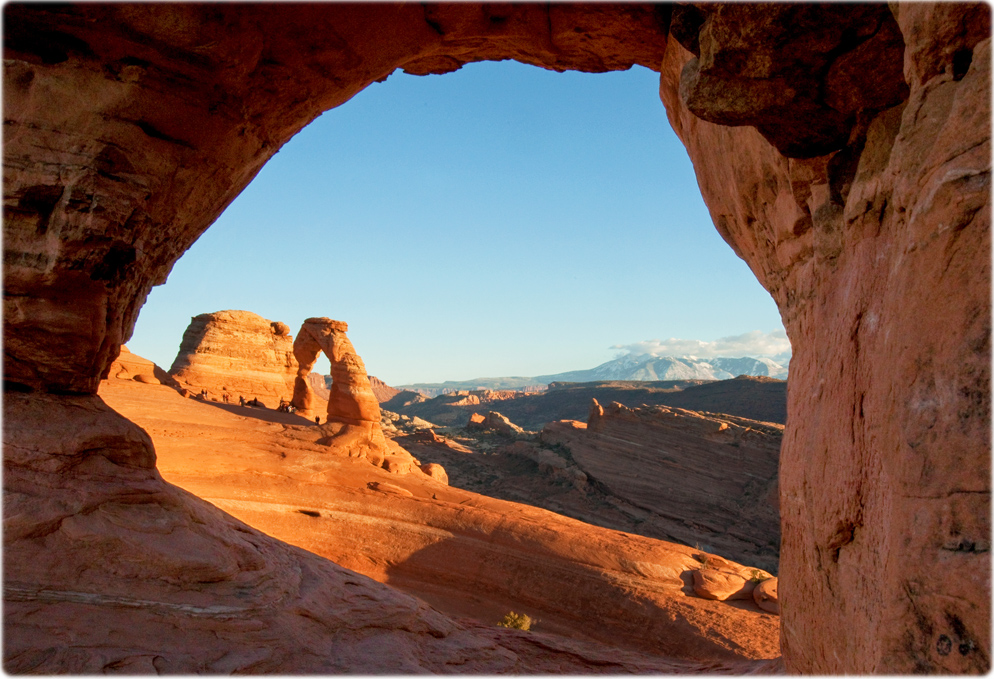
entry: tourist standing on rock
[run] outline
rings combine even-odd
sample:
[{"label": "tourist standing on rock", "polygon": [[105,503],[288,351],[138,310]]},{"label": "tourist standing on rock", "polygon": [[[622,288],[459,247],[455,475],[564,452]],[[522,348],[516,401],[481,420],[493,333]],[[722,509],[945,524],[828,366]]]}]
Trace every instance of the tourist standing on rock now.
[{"label": "tourist standing on rock", "polygon": [[245,401],[244,396],[240,395],[239,398],[239,402],[240,406],[245,406]]},{"label": "tourist standing on rock", "polygon": [[315,423],[318,425],[320,425],[320,416],[316,416],[315,419]]}]

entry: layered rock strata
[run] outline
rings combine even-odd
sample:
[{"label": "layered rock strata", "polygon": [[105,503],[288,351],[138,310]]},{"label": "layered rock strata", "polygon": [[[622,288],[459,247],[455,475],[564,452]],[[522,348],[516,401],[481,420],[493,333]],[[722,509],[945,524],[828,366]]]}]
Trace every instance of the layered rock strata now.
[{"label": "layered rock strata", "polygon": [[[4,377],[8,393],[92,395],[125,341],[150,290],[287,140],[311,120],[399,68],[418,74],[449,72],[470,61],[512,59],[558,70],[617,71],[637,63],[661,71],[661,90],[669,120],[685,144],[716,227],[774,297],[794,347],[787,423],[781,466],[783,533],[781,570],[784,659],[790,671],[827,673],[986,672],[990,664],[990,8],[980,3],[807,4],[593,5],[353,5],[235,6],[23,3],[4,7]],[[5,433],[54,425],[5,416]],[[82,471],[65,467],[58,498]],[[30,651],[30,635],[12,640]],[[7,619],[29,617],[5,607]]]},{"label": "layered rock strata", "polygon": [[733,559],[775,572],[778,567],[780,535],[779,519],[778,466],[783,427],[720,414],[701,413],[662,406],[631,409],[616,403],[603,407],[594,400],[587,426],[570,421],[550,424],[541,434],[543,443],[566,446],[573,461],[593,481],[601,484],[611,493],[650,513],[654,530],[663,532],[669,539],[716,552]]},{"label": "layered rock strata", "polygon": [[298,369],[293,354],[293,339],[285,323],[269,320],[249,311],[226,310],[195,316],[184,332],[178,353],[169,372],[181,385],[196,393],[206,389],[210,395],[218,399],[225,391],[235,403],[241,395],[246,401],[257,399],[269,408],[275,408],[281,400],[289,400],[293,392],[293,379]]},{"label": "layered rock strata", "polygon": [[387,402],[402,391],[388,385],[377,377],[369,375],[368,377],[373,392],[379,403]]}]

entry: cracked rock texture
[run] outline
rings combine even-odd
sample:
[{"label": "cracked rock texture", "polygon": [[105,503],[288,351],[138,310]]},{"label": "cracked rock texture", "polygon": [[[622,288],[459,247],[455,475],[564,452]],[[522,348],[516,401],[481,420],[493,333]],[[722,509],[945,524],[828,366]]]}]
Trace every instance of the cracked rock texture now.
[{"label": "cracked rock texture", "polygon": [[[291,136],[314,118],[400,67],[412,73],[448,72],[471,60],[508,58],[559,70],[604,71],[643,65],[661,72],[660,94],[671,123],[687,148],[715,226],[777,302],[794,349],[780,472],[782,534],[779,596],[784,660],[789,671],[831,673],[986,672],[990,656],[990,8],[971,3],[895,3],[870,7],[738,5],[366,5],[24,4],[4,6],[4,377],[8,392],[51,394],[53,408],[94,393],[128,336],[152,286],[163,283],[172,265]],[[8,448],[53,469],[49,482],[25,485],[33,502],[55,506],[71,497],[87,468],[106,456],[149,463],[152,455],[129,447],[135,435],[121,431],[72,450],[57,436],[58,422],[11,409],[3,419]],[[66,604],[41,599],[5,606],[5,651],[42,659],[25,626]],[[5,574],[36,582],[23,534],[5,530]],[[72,565],[74,540],[98,541],[107,524],[91,519],[45,552]],[[113,468],[99,478],[119,495],[140,481]],[[123,564],[94,586],[111,593],[135,564]],[[118,521],[141,521],[141,506],[120,505]],[[166,493],[183,507],[198,505],[191,497]],[[219,528],[215,543],[240,553]],[[74,668],[68,657],[38,671]],[[302,669],[306,652],[287,654]],[[83,621],[80,634],[100,627]]]}]

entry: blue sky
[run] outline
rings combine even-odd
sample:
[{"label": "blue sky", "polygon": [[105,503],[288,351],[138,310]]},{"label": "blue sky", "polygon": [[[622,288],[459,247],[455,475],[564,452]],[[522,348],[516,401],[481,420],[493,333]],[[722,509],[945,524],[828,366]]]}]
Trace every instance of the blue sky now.
[{"label": "blue sky", "polygon": [[245,309],[288,324],[294,334],[305,317],[325,316],[349,322],[349,335],[370,372],[391,384],[552,373],[591,368],[618,355],[619,348],[668,337],[709,341],[756,331],[783,331],[774,301],[718,235],[705,208],[686,152],[669,126],[658,93],[658,74],[643,68],[604,74],[557,73],[511,62],[469,64],[453,74],[418,77],[397,72],[320,117],[285,145],[227,210],[176,264],[166,284],[152,290],[128,347],[168,369],[191,316],[224,309]]}]

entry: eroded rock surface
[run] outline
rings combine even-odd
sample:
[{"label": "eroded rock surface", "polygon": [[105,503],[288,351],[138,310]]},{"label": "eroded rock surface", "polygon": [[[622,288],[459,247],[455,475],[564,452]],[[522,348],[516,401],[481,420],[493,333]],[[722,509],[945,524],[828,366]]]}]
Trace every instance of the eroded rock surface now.
[{"label": "eroded rock surface", "polygon": [[[766,128],[765,93],[791,96],[781,70],[791,58],[824,58],[789,53],[792,45],[837,31],[827,17],[855,6],[836,5],[818,26],[792,26],[785,49],[768,39],[762,6],[702,5],[698,23],[680,41],[700,51],[700,59],[674,39],[668,43],[659,90],[671,123],[686,146],[717,229],[775,298],[793,347],[786,429],[780,467],[782,534],[780,594],[785,662],[792,671],[822,673],[988,672],[990,667],[990,210],[990,7],[978,4],[907,3],[888,6],[891,14],[850,34],[853,50],[835,56],[824,75],[795,72],[789,78],[816,78],[818,100],[838,111],[853,111],[831,147],[788,148]],[[809,138],[830,118],[790,116],[783,129],[794,141]],[[694,69],[719,75],[712,94],[699,98],[686,87]],[[711,121],[730,122],[724,115],[738,112],[732,128],[695,116],[694,109]],[[778,7],[777,12],[812,11],[812,6]],[[895,51],[894,22],[905,48]]]},{"label": "eroded rock surface", "polygon": [[579,641],[588,640],[644,654],[723,664],[750,659],[772,659],[778,655],[777,620],[751,604],[740,608],[694,596],[689,585],[692,571],[701,566],[693,548],[592,526],[537,508],[494,499],[442,484],[419,471],[398,477],[315,441],[320,434],[316,426],[283,426],[259,421],[251,410],[228,409],[181,397],[169,390],[118,380],[107,380],[100,393],[110,403],[153,432],[163,476],[263,531],[417,596],[452,617],[493,625],[509,610],[523,610],[542,621],[535,630]]},{"label": "eroded rock surface", "polygon": [[108,374],[109,378],[134,380],[148,384],[161,384],[175,388],[181,388],[174,378],[153,362],[131,352],[126,346],[122,345],[120,354],[111,365]]},{"label": "eroded rock surface", "polygon": [[[387,4],[233,5],[23,4],[4,7],[4,377],[9,391],[92,395],[125,341],[150,290],[269,159],[303,125],[399,67],[413,73],[443,73],[475,60],[511,58],[549,68],[604,71],[641,64],[661,71],[661,93],[671,123],[684,141],[717,229],[775,298],[793,345],[787,427],[781,462],[783,648],[789,671],[824,673],[987,672],[990,662],[990,8],[970,3],[898,3],[867,8],[746,6]],[[5,606],[5,652],[43,659],[27,620],[42,619],[61,605],[37,599],[26,607]],[[58,425],[14,412],[4,417],[5,435],[15,445]],[[31,486],[38,499],[56,504],[83,480],[81,468],[61,467],[59,482]],[[40,461],[61,444],[51,435],[21,448]],[[4,568],[28,574],[25,552],[7,549]],[[122,622],[121,644],[153,638]],[[789,105],[783,139],[769,121]],[[62,655],[40,672],[79,667]],[[111,475],[117,493],[126,494],[130,478]],[[100,586],[112,590],[119,575],[111,573]],[[122,607],[118,620],[139,614]]]},{"label": "eroded rock surface", "polygon": [[293,339],[285,323],[269,320],[249,311],[228,310],[196,315],[184,332],[178,353],[169,372],[184,387],[194,392],[206,389],[212,398],[220,400],[222,393],[228,393],[232,402],[238,402],[241,395],[246,401],[257,399],[269,408],[276,408],[281,399],[288,401],[293,392],[293,381],[297,368],[293,353]]},{"label": "eroded rock surface", "polygon": [[552,423],[542,431],[542,442],[567,448],[572,459],[589,478],[604,485],[611,493],[651,513],[651,522],[670,539],[711,550],[736,560],[776,572],[780,539],[777,474],[783,427],[720,414],[702,413],[663,406],[631,409],[617,403],[604,407],[594,400],[587,426],[572,422]]},{"label": "eroded rock surface", "polygon": [[[45,674],[172,673],[329,674],[363,672],[390,674],[461,672],[477,673],[602,672],[681,672],[701,665],[608,646],[592,640],[577,641],[549,635],[527,636],[466,619],[455,620],[415,598],[257,530],[159,477],[150,437],[95,396],[72,397],[4,393],[4,413],[32,429],[4,430],[4,667],[8,672]],[[243,419],[160,387],[135,384],[166,399],[154,410],[189,409],[202,413],[200,423],[186,432],[192,453],[202,461],[204,430],[226,419]],[[231,468],[226,454],[217,449],[217,458],[200,469],[211,474]],[[295,510],[301,498],[288,496],[300,521],[316,520]],[[261,432],[254,431],[248,450],[257,449]]]}]

